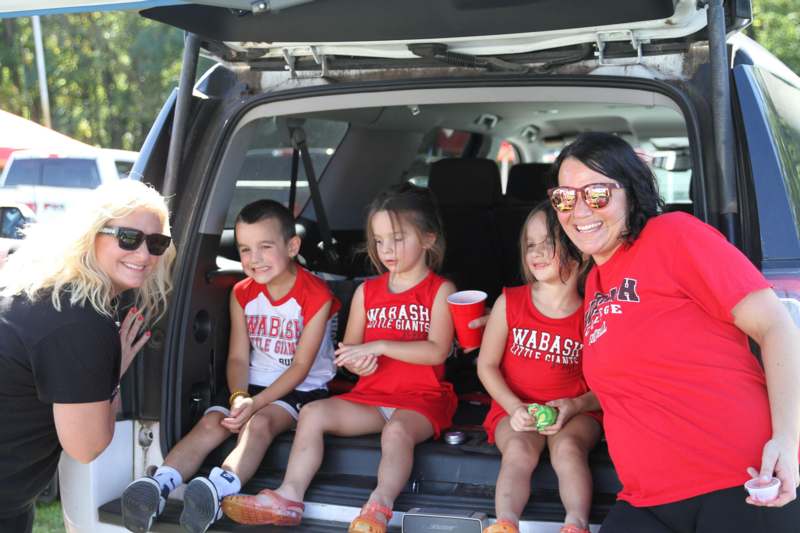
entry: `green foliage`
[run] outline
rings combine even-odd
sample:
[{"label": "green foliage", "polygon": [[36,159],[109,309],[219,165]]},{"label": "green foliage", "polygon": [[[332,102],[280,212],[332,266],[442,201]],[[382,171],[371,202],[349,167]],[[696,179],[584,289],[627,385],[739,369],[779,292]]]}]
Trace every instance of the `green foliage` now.
[{"label": "green foliage", "polygon": [[[144,19],[134,12],[104,12],[43,17],[41,21],[53,128],[87,143],[107,147],[138,149],[143,141],[156,114],[179,77],[183,38],[179,30]],[[41,116],[31,20],[27,18],[0,20],[0,108],[41,123]]]},{"label": "green foliage", "polygon": [[37,504],[36,509],[35,520],[33,529],[33,533],[64,533],[65,530],[60,502],[57,501],[49,504]]},{"label": "green foliage", "polygon": [[800,30],[800,0],[753,0],[754,19],[748,34],[781,60],[796,73],[800,73]]}]

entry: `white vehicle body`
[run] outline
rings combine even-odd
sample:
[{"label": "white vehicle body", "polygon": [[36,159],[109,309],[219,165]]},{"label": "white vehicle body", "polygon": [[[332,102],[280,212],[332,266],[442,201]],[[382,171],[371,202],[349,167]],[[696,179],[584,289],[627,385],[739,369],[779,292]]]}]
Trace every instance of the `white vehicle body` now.
[{"label": "white vehicle body", "polygon": [[137,156],[137,152],[109,149],[93,149],[87,150],[48,152],[39,150],[22,150],[12,153],[0,177],[0,200],[26,205],[36,214],[38,221],[46,222],[58,217],[79,203],[84,193],[102,184],[126,178]]}]

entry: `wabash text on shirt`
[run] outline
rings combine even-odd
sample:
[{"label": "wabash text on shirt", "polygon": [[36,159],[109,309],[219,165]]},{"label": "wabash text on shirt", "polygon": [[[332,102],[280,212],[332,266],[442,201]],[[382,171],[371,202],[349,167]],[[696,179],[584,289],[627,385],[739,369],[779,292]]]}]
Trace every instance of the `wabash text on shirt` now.
[{"label": "wabash text on shirt", "polygon": [[[249,315],[247,319],[248,332],[251,344],[256,349],[265,353],[271,352],[278,355],[293,356],[300,337],[301,329],[298,319],[288,319],[275,315]],[[283,365],[290,366],[292,362],[292,357],[282,358],[278,357],[278,361]]]},{"label": "wabash text on shirt", "polygon": [[394,305],[367,309],[367,328],[372,329],[387,329],[399,331],[416,332],[429,332],[430,326],[430,310],[426,307],[420,304],[401,304],[399,305]]},{"label": "wabash text on shirt", "polygon": [[639,303],[640,299],[637,292],[637,279],[625,277],[619,287],[614,287],[607,293],[596,292],[594,297],[588,305],[585,315],[584,337],[590,345],[597,341],[607,330],[607,323],[605,319],[606,315],[623,315],[623,303]]},{"label": "wabash text on shirt", "polygon": [[512,332],[513,342],[509,349],[510,353],[515,356],[540,360],[554,364],[571,365],[580,364],[580,354],[584,345],[577,340],[559,335],[554,335],[548,332],[531,329],[513,327]]}]

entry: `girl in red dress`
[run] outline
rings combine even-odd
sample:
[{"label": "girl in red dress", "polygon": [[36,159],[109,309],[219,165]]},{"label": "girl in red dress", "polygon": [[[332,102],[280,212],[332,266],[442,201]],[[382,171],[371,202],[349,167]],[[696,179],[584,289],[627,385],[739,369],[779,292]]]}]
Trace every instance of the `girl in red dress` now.
[{"label": "girl in red dress", "polygon": [[453,328],[446,299],[455,289],[452,283],[433,273],[441,264],[444,252],[443,232],[431,193],[426,189],[405,184],[378,195],[371,205],[367,219],[367,241],[369,257],[381,275],[366,281],[355,290],[343,343],[339,345],[335,362],[361,377],[350,393],[309,403],[301,412],[283,483],[274,491],[267,489],[254,496],[227,497],[222,506],[227,515],[240,523],[294,525],[301,522],[304,495],[323,458],[323,436],[327,433],[348,437],[381,432],[381,456],[377,485],[359,515],[350,525],[350,532],[385,533],[394,502],[411,475],[414,445],[437,435],[450,423],[458,403],[452,386],[443,380],[444,362],[452,347]]},{"label": "girl in red dress", "polygon": [[[583,380],[581,368],[582,347],[582,303],[577,280],[582,255],[565,237],[549,204],[545,202],[532,210],[523,227],[520,240],[522,267],[528,285],[506,288],[493,307],[483,338],[478,361],[478,375],[493,400],[484,423],[490,442],[495,442],[502,453],[502,462],[496,486],[495,502],[497,521],[483,533],[518,533],[520,515],[529,498],[531,475],[545,446],[549,449],[551,463],[558,477],[560,495],[566,510],[566,519],[560,533],[587,533],[592,490],[591,476],[586,457],[601,436],[599,404]],[[553,425],[537,431],[535,419],[527,410],[530,403],[546,404],[558,408],[558,417]]]}]

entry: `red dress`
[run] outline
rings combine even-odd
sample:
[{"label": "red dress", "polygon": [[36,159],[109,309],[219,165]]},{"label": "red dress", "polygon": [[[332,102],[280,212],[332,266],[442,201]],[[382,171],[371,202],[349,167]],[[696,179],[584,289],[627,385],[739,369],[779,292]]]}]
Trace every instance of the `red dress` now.
[{"label": "red dress", "polygon": [[[551,318],[544,315],[533,305],[530,285],[503,289],[506,300],[506,320],[508,328],[507,342],[500,366],[500,371],[508,386],[523,402],[544,404],[549,401],[564,398],[574,398],[582,395],[589,390],[582,373],[582,355],[583,345],[581,331],[583,327],[582,308],[577,309],[572,315],[562,318]],[[484,422],[490,444],[495,441],[494,436],[497,425],[502,418],[509,415],[499,403],[493,400]],[[601,412],[587,413],[602,423]]]},{"label": "red dress", "polygon": [[[373,374],[361,377],[351,391],[337,397],[353,402],[371,405],[411,410],[424,415],[431,423],[437,438],[443,429],[450,425],[457,406],[457,399],[451,384],[444,381],[444,365],[421,365],[401,361],[382,355],[378,361],[378,368]],[[427,340],[429,331],[431,312],[436,295],[445,279],[431,272],[419,283],[410,289],[397,293],[390,292],[388,287],[389,273],[368,280],[363,284],[366,321],[363,343],[379,340],[396,341],[412,341]]]}]

